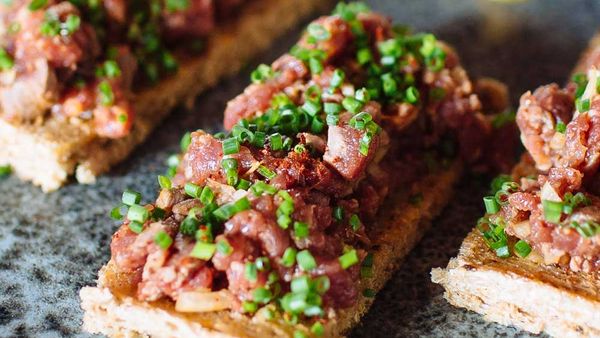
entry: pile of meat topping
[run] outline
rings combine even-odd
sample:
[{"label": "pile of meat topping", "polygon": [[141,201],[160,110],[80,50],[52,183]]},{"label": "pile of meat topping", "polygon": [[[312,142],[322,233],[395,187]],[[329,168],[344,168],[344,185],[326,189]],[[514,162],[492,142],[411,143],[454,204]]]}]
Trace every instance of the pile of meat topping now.
[{"label": "pile of meat topping", "polygon": [[535,167],[534,174],[520,179],[520,184],[507,181],[497,185],[497,194],[486,198],[485,203],[490,218],[482,221],[489,226],[483,228],[486,239],[499,254],[507,255],[508,251],[506,237],[502,235],[502,230],[521,239],[515,246],[515,251],[521,256],[527,256],[533,249],[544,263],[565,266],[574,271],[592,272],[600,270],[600,191],[598,168],[600,164],[600,116],[599,72],[594,67],[586,74],[578,74],[564,90],[554,84],[538,88],[533,94],[528,92],[522,96],[516,122],[521,132],[521,138]]},{"label": "pile of meat topping", "polygon": [[172,53],[176,44],[184,40],[188,46],[200,48],[201,39],[211,32],[220,21],[231,15],[233,10],[242,4],[245,0],[157,0],[149,1],[127,0],[72,0],[68,1],[48,0],[8,0],[0,2],[0,117],[16,123],[30,123],[51,115],[66,118],[73,118],[90,123],[97,135],[110,138],[124,137],[131,128],[134,113],[131,101],[133,84],[153,84],[162,76],[176,72],[178,65],[175,57]]},{"label": "pile of meat topping", "polygon": [[[253,84],[228,104],[225,114],[226,135],[212,135],[199,131],[186,135],[182,141],[183,155],[171,159],[170,176],[158,177],[162,190],[154,205],[139,206],[140,196],[132,192],[124,193],[122,208],[128,207],[127,217],[111,243],[112,261],[120,271],[135,274],[137,297],[142,300],[173,299],[179,311],[212,311],[226,308],[251,313],[258,310],[269,316],[280,312],[290,323],[305,318],[322,318],[328,309],[346,308],[354,304],[360,295],[360,278],[370,278],[373,262],[370,250],[369,228],[387,196],[394,189],[408,189],[427,173],[443,169],[442,159],[452,159],[452,140],[456,140],[463,155],[475,156],[491,128],[489,121],[480,114],[480,103],[454,53],[429,34],[412,35],[396,31],[385,17],[369,12],[362,4],[339,4],[333,16],[322,17],[311,23],[297,45],[270,66],[260,65],[252,75]],[[118,217],[121,213],[118,208],[112,212]],[[362,290],[369,297],[373,290]]]}]

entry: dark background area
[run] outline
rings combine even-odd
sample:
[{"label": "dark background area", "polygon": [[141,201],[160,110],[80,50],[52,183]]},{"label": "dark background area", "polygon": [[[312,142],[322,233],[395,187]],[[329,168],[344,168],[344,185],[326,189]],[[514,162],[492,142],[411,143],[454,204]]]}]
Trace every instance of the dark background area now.
[{"label": "dark background area", "polygon": [[[299,33],[298,29],[278,41],[272,50],[256,59],[237,76],[227,80],[198,98],[195,108],[191,111],[179,110],[126,161],[101,178],[92,186],[69,185],[60,191],[46,195],[36,188],[13,177],[0,181],[0,319],[0,337],[37,337],[88,336],[80,332],[82,312],[79,307],[78,291],[82,286],[94,284],[97,271],[109,258],[109,238],[118,226],[108,216],[108,211],[119,201],[122,190],[130,188],[143,192],[145,202],[153,199],[157,189],[156,175],[164,172],[167,155],[177,150],[180,137],[185,131],[200,128],[214,131],[219,128],[223,109],[227,101],[242,91],[248,83],[250,71],[260,63],[269,63],[293,44]],[[510,85],[512,101],[515,106],[521,93],[550,82],[564,82],[581,52],[596,29],[600,11],[600,2],[592,0],[546,0],[507,2],[484,0],[369,0],[373,8],[392,16],[396,22],[412,26],[417,31],[430,31],[455,46],[472,77],[492,76]],[[481,316],[450,306],[442,297],[442,288],[429,282],[429,272],[432,267],[444,266],[450,257],[456,254],[462,240],[481,213],[480,201],[488,186],[484,179],[467,175],[460,184],[451,203],[380,294],[361,325],[353,331],[352,337],[388,337],[529,336],[522,331],[485,322]]]}]

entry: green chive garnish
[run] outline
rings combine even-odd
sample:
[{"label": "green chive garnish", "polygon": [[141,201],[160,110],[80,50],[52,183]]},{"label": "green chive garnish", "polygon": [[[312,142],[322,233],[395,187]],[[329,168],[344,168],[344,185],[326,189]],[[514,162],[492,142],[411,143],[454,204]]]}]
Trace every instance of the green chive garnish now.
[{"label": "green chive garnish", "polygon": [[127,217],[130,221],[135,221],[141,223],[143,223],[147,221],[150,215],[149,216],[149,212],[145,207],[138,205],[131,205],[128,210]]},{"label": "green chive garnish", "polygon": [[317,267],[316,261],[312,255],[308,250],[303,250],[299,252],[298,252],[296,256],[296,260],[300,268],[304,271],[309,271]]},{"label": "green chive garnish", "polygon": [[243,197],[235,202],[227,204],[221,206],[213,212],[214,216],[221,220],[221,221],[225,221],[229,219],[239,212],[250,209],[250,203],[247,197]]},{"label": "green chive garnish", "polygon": [[247,262],[245,265],[245,270],[244,275],[247,280],[251,282],[256,282],[257,280],[257,276],[258,272],[256,265],[252,262]]},{"label": "green chive garnish", "polygon": [[342,268],[346,269],[358,263],[359,259],[357,253],[355,249],[352,249],[343,255],[339,257],[339,262]]},{"label": "green chive garnish", "polygon": [[200,242],[196,242],[195,246],[194,247],[190,253],[190,256],[193,257],[207,261],[211,259],[216,250],[216,245],[211,243]]},{"label": "green chive garnish", "polygon": [[286,267],[291,267],[294,265],[296,258],[297,250],[291,247],[288,247],[284,252],[284,253],[281,260],[281,264]]},{"label": "green chive garnish", "polygon": [[128,189],[123,192],[122,197],[122,203],[128,206],[131,206],[140,203],[142,197],[140,193]]},{"label": "green chive garnish", "polygon": [[300,238],[304,238],[308,237],[309,233],[309,225],[303,222],[294,222],[294,233],[295,237]]},{"label": "green chive garnish", "polygon": [[487,214],[493,214],[497,213],[500,209],[500,205],[497,202],[494,196],[487,196],[483,198],[483,199]]},{"label": "green chive garnish", "polygon": [[532,250],[529,244],[523,240],[519,240],[514,246],[514,250],[516,254],[523,258],[527,257]]},{"label": "green chive garnish", "polygon": [[560,221],[563,207],[563,203],[562,202],[558,202],[546,200],[542,200],[542,204],[544,213],[544,218],[549,222],[555,223],[559,223]]},{"label": "green chive garnish", "polygon": [[163,230],[161,230],[161,231],[157,233],[154,239],[154,241],[161,249],[165,250],[169,248],[173,242],[173,240],[170,235]]}]

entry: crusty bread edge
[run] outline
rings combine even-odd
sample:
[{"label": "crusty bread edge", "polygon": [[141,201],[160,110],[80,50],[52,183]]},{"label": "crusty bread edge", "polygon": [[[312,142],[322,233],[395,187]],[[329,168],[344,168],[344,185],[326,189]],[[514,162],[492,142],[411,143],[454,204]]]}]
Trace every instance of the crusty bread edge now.
[{"label": "crusty bread edge", "polygon": [[[221,322],[220,329],[204,326],[197,321],[187,319],[179,313],[130,298],[114,296],[103,284],[104,271],[100,271],[98,287],[84,287],[80,293],[84,312],[84,330],[94,333],[103,333],[115,338],[141,332],[150,336],[167,336],[172,337],[195,336],[226,336],[245,337],[258,336],[263,337],[292,336],[293,330],[298,329],[308,332],[304,325],[291,326],[284,323],[259,321],[256,315],[254,319],[228,312],[212,313],[202,317],[204,321]],[[360,279],[359,286],[361,290],[368,289],[379,291],[399,265],[401,261],[420,239],[430,226],[432,220],[441,210],[451,196],[452,189],[461,172],[461,165],[457,163],[446,170],[423,178],[412,187],[412,192],[419,191],[423,197],[422,201],[417,205],[409,203],[406,198],[407,192],[397,193],[384,205],[384,209],[380,214],[377,229],[372,236],[375,247],[374,255],[373,278]],[[359,322],[360,318],[371,306],[374,299],[360,296],[357,304],[349,309],[338,312],[326,325],[326,337],[339,337],[344,335]]]},{"label": "crusty bread edge", "polygon": [[[600,337],[600,274],[577,274],[555,267],[545,266],[515,257],[504,260],[497,258],[484,242],[477,230],[473,230],[463,242],[458,256],[451,259],[446,268],[436,268],[431,271],[432,281],[444,287],[444,296],[452,305],[465,308],[483,315],[485,319],[509,326],[511,325],[536,334],[544,332],[557,337]],[[589,66],[589,61],[598,57],[600,50],[600,32],[590,40],[587,48],[582,54],[572,73],[581,72]],[[529,166],[522,162],[516,166]]]},{"label": "crusty bread edge", "polygon": [[132,132],[124,138],[112,140],[96,138],[87,126],[80,127],[68,121],[52,118],[39,125],[15,125],[0,119],[0,165],[10,164],[18,177],[40,186],[45,191],[57,190],[74,174],[80,183],[93,183],[96,177],[127,157],[136,146],[143,142],[160,121],[177,105],[190,100],[204,90],[213,85],[222,77],[235,74],[250,59],[266,49],[274,39],[282,35],[301,20],[318,10],[323,11],[332,4],[332,0],[255,0],[246,5],[238,16],[212,34],[207,40],[205,51],[201,56],[183,61],[177,74],[161,81],[158,85],[138,93],[134,101],[137,113]]},{"label": "crusty bread edge", "polygon": [[487,246],[477,230],[473,230],[464,241],[457,257],[452,259],[445,269],[438,268],[431,270],[432,281],[443,286],[445,290],[444,296],[452,305],[465,308],[483,315],[485,319],[505,325],[511,325],[536,334],[544,332],[557,337],[600,337],[600,279],[597,274],[578,274],[552,266],[543,266],[538,263],[512,256],[505,260],[497,257]]}]

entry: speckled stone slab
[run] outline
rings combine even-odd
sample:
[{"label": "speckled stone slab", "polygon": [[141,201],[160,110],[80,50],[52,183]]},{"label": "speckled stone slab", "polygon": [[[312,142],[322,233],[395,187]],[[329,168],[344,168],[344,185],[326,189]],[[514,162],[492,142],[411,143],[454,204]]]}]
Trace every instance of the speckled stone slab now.
[{"label": "speckled stone slab", "polygon": [[[0,337],[88,337],[80,331],[82,312],[79,306],[78,291],[82,286],[94,284],[97,270],[108,260],[110,236],[118,226],[106,215],[118,200],[123,189],[130,188],[141,191],[148,201],[155,195],[157,188],[156,175],[165,171],[165,158],[177,149],[180,136],[187,130],[201,128],[213,131],[218,129],[224,104],[247,86],[249,72],[260,62],[268,63],[291,46],[297,36],[297,31],[280,40],[270,53],[263,55],[238,76],[225,81],[199,98],[193,111],[179,111],[128,160],[90,186],[69,185],[60,191],[46,195],[39,190],[12,177],[0,182]],[[483,0],[372,0],[371,6],[390,15],[399,23],[408,24],[417,30],[432,31],[455,46],[472,76],[493,76],[511,85],[514,104],[522,92],[552,81],[564,82],[573,64],[600,22],[600,2],[593,0],[537,0],[514,2]],[[456,254],[462,240],[481,213],[480,198],[485,192],[486,186],[481,179],[467,177],[460,186],[453,201],[381,293],[360,327],[354,330],[352,337],[469,337],[530,336],[522,331],[485,322],[481,316],[450,306],[442,297],[442,289],[428,280],[431,267],[444,266],[450,257]]]}]

